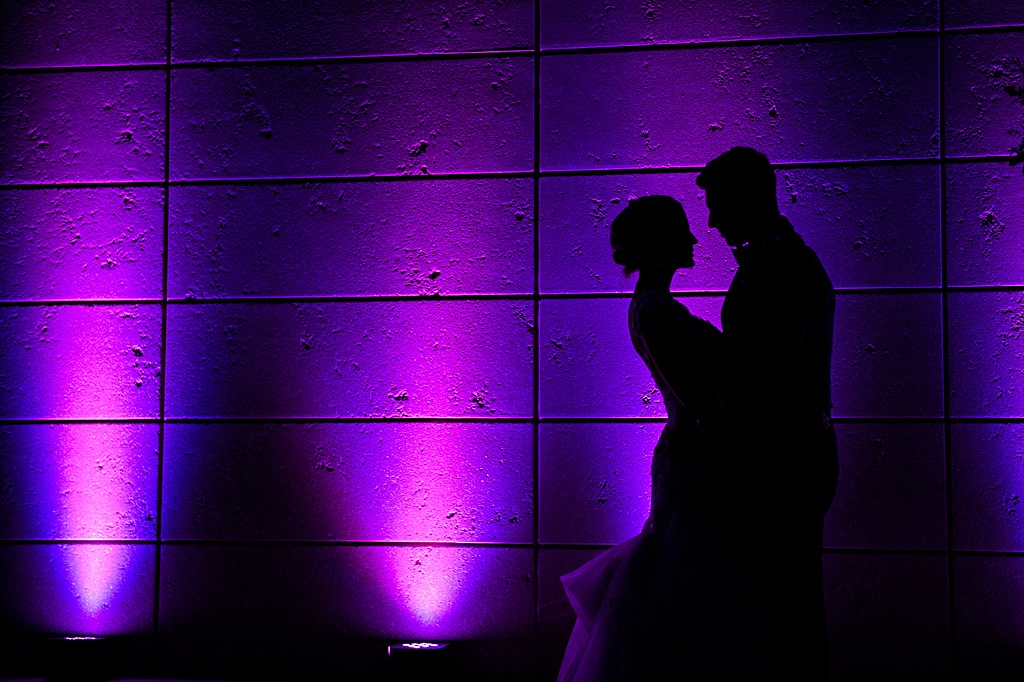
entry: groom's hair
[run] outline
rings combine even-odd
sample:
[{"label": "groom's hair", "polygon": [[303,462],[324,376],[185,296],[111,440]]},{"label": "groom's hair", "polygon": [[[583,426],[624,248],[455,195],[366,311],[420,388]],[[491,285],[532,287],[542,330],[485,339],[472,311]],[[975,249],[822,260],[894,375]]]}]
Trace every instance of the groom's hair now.
[{"label": "groom's hair", "polygon": [[696,184],[703,189],[710,189],[732,197],[741,197],[748,200],[759,209],[772,209],[778,213],[776,193],[776,177],[768,159],[764,154],[752,148],[738,146],[730,149],[709,162],[696,179]]}]

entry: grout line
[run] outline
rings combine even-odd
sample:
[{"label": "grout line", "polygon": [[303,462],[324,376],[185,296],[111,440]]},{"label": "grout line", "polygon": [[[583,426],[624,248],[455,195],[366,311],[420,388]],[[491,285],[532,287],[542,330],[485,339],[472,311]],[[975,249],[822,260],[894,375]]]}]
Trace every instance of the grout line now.
[{"label": "grout line", "polygon": [[943,413],[946,533],[948,639],[950,654],[950,678],[957,679],[958,673],[956,635],[953,538],[953,529],[951,413],[949,306],[949,280],[947,251],[948,237],[947,210],[946,118],[945,105],[945,47],[946,37],[945,20],[946,0],[938,0],[939,17],[938,54],[938,108],[940,176],[939,189],[939,247],[942,294],[941,306]]},{"label": "grout line", "polygon": [[204,69],[208,70],[223,69],[284,66],[288,67],[340,65],[374,63],[459,61],[477,59],[495,59],[532,56],[534,51],[529,49],[510,48],[491,50],[420,53],[386,53],[320,56],[274,57],[235,59],[187,60],[170,62],[98,64],[88,65],[4,66],[0,68],[0,75],[72,73],[81,72],[120,72],[161,70],[169,68],[173,71]]},{"label": "grout line", "polygon": [[135,546],[156,546],[156,541],[152,539],[99,538],[0,538],[0,546],[23,545],[104,545]]},{"label": "grout line", "polygon": [[507,48],[501,49],[422,53],[388,53],[341,55],[314,57],[310,56],[296,57],[272,57],[241,59],[184,60],[173,63],[173,69],[211,69],[262,66],[321,66],[354,64],[447,62],[482,59],[521,58],[531,57],[534,53],[534,49],[522,48]]},{"label": "grout line", "polygon": [[[299,176],[235,176],[220,178],[181,178],[168,180],[80,180],[37,182],[14,182],[0,185],[0,191],[21,191],[67,189],[134,188],[162,188],[168,184],[172,187],[243,186],[408,182],[463,181],[498,179],[531,179],[535,177],[587,177],[684,174],[698,173],[704,168],[701,164],[646,167],[561,168],[532,170],[464,171],[430,174],[382,174]],[[867,168],[880,167],[933,166],[952,163],[959,164],[1004,163],[1014,159],[1011,154],[981,154],[951,157],[921,157],[849,159],[827,159],[774,162],[771,167],[780,170]]]},{"label": "grout line", "polygon": [[221,69],[257,66],[303,66],[364,63],[459,61],[470,59],[525,57],[537,54],[546,56],[711,49],[734,47],[778,46],[875,40],[886,40],[936,36],[943,32],[949,35],[1007,33],[1024,32],[1024,24],[994,24],[943,29],[922,29],[832,34],[769,36],[749,38],[668,41],[660,43],[628,43],[622,44],[540,48],[538,42],[533,49],[511,48],[488,50],[418,53],[393,53],[236,59],[188,60],[179,61],[72,65],[0,66],[0,75],[120,71],[140,71],[169,69]]},{"label": "grout line", "polygon": [[122,306],[153,305],[158,305],[164,302],[162,298],[152,298],[150,299],[60,299],[8,300],[0,301],[0,308],[7,307],[67,306],[84,306],[88,307],[100,305],[105,306],[111,305]]},{"label": "grout line", "polygon": [[[629,299],[633,294],[624,292],[591,292],[492,294],[458,294],[366,295],[268,296],[228,296],[211,298],[82,299],[0,300],[0,307],[80,306],[177,305],[251,305],[341,303],[420,302],[494,301],[575,300]],[[952,293],[1008,293],[1024,291],[1024,284],[1007,284],[1001,285],[919,286],[837,287],[836,292],[838,296],[861,295],[931,294]],[[672,291],[675,298],[711,298],[725,296],[726,289]]]},{"label": "grout line", "polygon": [[161,305],[161,335],[159,401],[159,438],[156,491],[156,529],[153,617],[152,623],[154,643],[154,669],[160,665],[160,636],[159,625],[160,603],[161,567],[162,558],[161,547],[163,512],[163,485],[166,432],[166,412],[167,337],[169,261],[170,181],[171,87],[172,73],[171,68],[172,34],[171,30],[172,0],[166,0],[166,27],[165,48],[166,52],[165,101],[163,203],[163,235]]},{"label": "grout line", "polygon": [[117,63],[111,64],[63,65],[13,66],[0,66],[0,76],[7,75],[25,75],[93,72],[123,72],[164,71],[169,66],[165,60],[160,62]]},{"label": "grout line", "polygon": [[532,302],[533,316],[532,341],[533,387],[532,397],[533,413],[531,423],[532,453],[533,571],[534,575],[533,596],[533,630],[536,649],[535,669],[539,675],[541,662],[540,595],[540,544],[540,480],[539,469],[540,459],[539,428],[540,416],[539,393],[539,355],[540,335],[539,322],[540,300],[540,209],[541,131],[540,127],[541,115],[541,45],[540,41],[541,19],[541,0],[534,0],[534,32],[533,67],[534,87],[533,110],[533,170],[532,174],[533,192],[533,286]]},{"label": "grout line", "polygon": [[355,540],[276,539],[254,539],[222,538],[202,539],[196,538],[151,540],[113,539],[11,539],[0,539],[0,546],[27,545],[121,545],[195,547],[209,546],[216,547],[411,547],[494,548],[519,549],[531,550],[536,546],[531,542],[403,540],[395,541]]},{"label": "grout line", "polygon": [[[460,180],[465,181],[493,179],[527,179],[532,177],[532,171],[509,170],[505,171],[467,171],[431,174],[380,174],[301,176],[232,176],[220,178],[182,178],[169,180],[170,186],[176,187],[293,185],[348,183],[366,183],[450,181]],[[137,187],[163,187],[165,183],[161,181],[145,180],[99,180],[95,181],[61,181],[38,183],[12,183],[0,185],[0,190],[78,189]]]},{"label": "grout line", "polygon": [[[608,543],[562,542],[544,543],[488,541],[410,541],[336,540],[259,539],[163,539],[159,543],[155,540],[123,539],[77,539],[62,538],[44,539],[22,538],[0,538],[0,546],[54,546],[67,545],[166,546],[189,547],[425,547],[478,548],[558,550],[603,550],[615,545]],[[1024,550],[956,550],[936,549],[824,547],[822,553],[835,555],[882,556],[987,557],[1024,558]]]},{"label": "grout line", "polygon": [[[632,424],[664,423],[667,417],[649,416],[602,417],[598,416],[561,417],[527,416],[492,417],[443,417],[435,416],[413,417],[362,417],[278,416],[198,417],[177,417],[123,418],[0,418],[0,426],[60,425],[176,424],[191,425],[239,425],[243,424],[276,425],[339,424],[449,424],[464,423],[487,424]],[[1024,417],[1018,416],[880,416],[834,416],[833,421],[840,424],[941,424],[945,422],[952,424],[1023,424]]]},{"label": "grout line", "polygon": [[145,418],[101,418],[0,418],[0,424],[7,425],[107,425],[130,424],[159,424],[161,420],[157,417]]},{"label": "grout line", "polygon": [[[830,34],[774,36],[728,39],[689,40],[654,43],[629,43],[616,45],[555,47],[542,50],[542,55],[551,56],[648,52],[694,50],[745,47],[765,47],[881,40],[908,39],[927,37],[938,37],[939,29],[913,29],[902,31],[888,31]],[[1007,25],[1003,26],[980,27],[976,29],[964,29],[964,32],[976,32],[983,33],[1024,31],[1024,26]]]}]

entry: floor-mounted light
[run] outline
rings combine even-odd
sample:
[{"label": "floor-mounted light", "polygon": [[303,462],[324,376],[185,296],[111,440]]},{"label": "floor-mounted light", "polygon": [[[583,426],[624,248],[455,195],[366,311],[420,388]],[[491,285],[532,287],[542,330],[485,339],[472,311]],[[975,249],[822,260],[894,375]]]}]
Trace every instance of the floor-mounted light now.
[{"label": "floor-mounted light", "polygon": [[112,641],[106,637],[78,636],[66,636],[64,637],[52,637],[47,640],[45,648],[45,674],[46,682],[100,682],[111,679],[113,666],[112,661]]},{"label": "floor-mounted light", "polygon": [[404,642],[388,646],[388,666],[390,679],[396,682],[404,680],[436,679],[445,680],[451,672],[450,659],[450,644],[442,642]]}]

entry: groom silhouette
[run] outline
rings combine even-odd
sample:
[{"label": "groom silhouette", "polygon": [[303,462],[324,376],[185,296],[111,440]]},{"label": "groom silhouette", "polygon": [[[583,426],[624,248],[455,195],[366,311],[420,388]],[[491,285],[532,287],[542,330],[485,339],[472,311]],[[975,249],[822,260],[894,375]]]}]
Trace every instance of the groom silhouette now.
[{"label": "groom silhouette", "polygon": [[838,475],[836,440],[830,417],[830,373],[835,297],[832,285],[818,258],[778,210],[775,173],[764,154],[747,147],[734,147],[708,163],[696,180],[705,191],[710,226],[718,230],[731,248],[739,265],[722,306],[722,324],[727,367],[722,396],[728,415],[732,455],[721,462],[720,477],[727,525],[750,569],[745,576],[753,596],[755,629],[772,679],[826,680],[827,659],[821,552],[824,517],[832,501]]}]

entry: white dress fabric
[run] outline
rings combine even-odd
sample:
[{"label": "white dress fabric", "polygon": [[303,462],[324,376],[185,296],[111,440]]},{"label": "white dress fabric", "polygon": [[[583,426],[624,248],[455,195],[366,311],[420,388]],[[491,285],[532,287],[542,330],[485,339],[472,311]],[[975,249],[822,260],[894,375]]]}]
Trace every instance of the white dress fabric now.
[{"label": "white dress fabric", "polygon": [[[743,565],[714,508],[724,502],[712,477],[715,456],[721,457],[683,401],[714,389],[709,383],[715,375],[721,335],[710,323],[695,317],[667,293],[637,289],[629,307],[629,328],[634,347],[650,369],[663,398],[668,420],[653,453],[651,514],[640,533],[609,549],[561,579],[577,618],[558,674],[558,682],[584,682],[624,680],[761,680],[765,653],[757,651],[748,583],[743,577]],[[666,349],[681,353],[686,366],[695,368],[684,386],[669,387],[658,369],[657,355]]]}]

